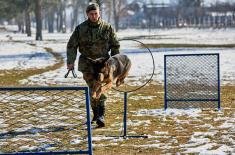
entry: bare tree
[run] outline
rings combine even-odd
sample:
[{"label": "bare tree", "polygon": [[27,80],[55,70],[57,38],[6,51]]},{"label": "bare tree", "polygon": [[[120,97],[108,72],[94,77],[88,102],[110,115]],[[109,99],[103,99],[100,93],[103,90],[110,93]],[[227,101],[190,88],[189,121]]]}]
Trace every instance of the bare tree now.
[{"label": "bare tree", "polygon": [[200,21],[200,16],[202,16],[202,8],[201,8],[203,0],[179,0],[178,7],[178,24],[177,24],[179,27],[179,23],[180,17],[183,23],[183,25],[185,21],[189,21],[188,22],[192,20],[191,18],[194,18],[195,19],[195,23],[193,24],[199,25]]},{"label": "bare tree", "polygon": [[20,13],[16,15],[16,19],[15,17],[18,27],[18,31],[24,33],[24,18],[23,14]]},{"label": "bare tree", "polygon": [[107,16],[107,20],[110,24],[111,21],[112,13],[113,8],[112,10],[112,1],[108,0],[103,0],[104,10],[103,11]]},{"label": "bare tree", "polygon": [[122,14],[122,12],[127,4],[127,0],[112,0],[113,4],[112,2],[113,7],[113,11],[114,23],[116,31],[120,30],[119,29],[119,21]]},{"label": "bare tree", "polygon": [[118,24],[119,26],[119,18],[117,14],[116,4],[116,0],[111,1],[113,2],[113,9],[114,23],[116,31],[118,31],[119,27]]},{"label": "bare tree", "polygon": [[25,19],[26,33],[29,38],[31,35],[31,26],[30,13],[31,9],[30,11],[30,4],[29,0],[25,0],[24,3],[25,1]]},{"label": "bare tree", "polygon": [[72,0],[73,16],[72,15],[71,26],[71,31],[73,30],[76,25],[78,25],[79,21],[79,14],[84,14],[84,8],[86,8],[86,6],[87,6],[89,2],[87,1]]},{"label": "bare tree", "polygon": [[48,32],[50,33],[54,33],[54,19],[55,9],[51,7],[49,8],[48,9]]},{"label": "bare tree", "polygon": [[57,16],[57,31],[60,32],[66,32],[66,13],[65,15],[66,1],[64,0],[60,0],[59,9],[58,7]]},{"label": "bare tree", "polygon": [[74,0],[72,1],[73,11],[73,16],[71,22],[71,30],[72,32],[74,28],[78,23],[78,18],[79,4],[80,1],[76,0]]},{"label": "bare tree", "polygon": [[41,8],[41,0],[35,0],[35,10],[36,24],[36,40],[42,40],[42,23]]}]

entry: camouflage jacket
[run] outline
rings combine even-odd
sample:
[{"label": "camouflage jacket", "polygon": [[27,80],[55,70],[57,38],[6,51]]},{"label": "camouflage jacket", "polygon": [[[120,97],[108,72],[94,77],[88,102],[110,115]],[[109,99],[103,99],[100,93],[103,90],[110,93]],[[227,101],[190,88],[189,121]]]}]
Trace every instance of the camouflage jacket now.
[{"label": "camouflage jacket", "polygon": [[67,45],[67,64],[73,64],[76,58],[77,54],[77,49],[79,49],[79,51],[83,57],[88,57],[94,59],[102,57],[107,57],[109,56],[109,52],[111,49],[111,56],[118,54],[120,45],[118,41],[115,33],[113,27],[112,29],[111,25],[100,19],[95,23],[93,23],[88,20],[87,20],[76,27]]}]

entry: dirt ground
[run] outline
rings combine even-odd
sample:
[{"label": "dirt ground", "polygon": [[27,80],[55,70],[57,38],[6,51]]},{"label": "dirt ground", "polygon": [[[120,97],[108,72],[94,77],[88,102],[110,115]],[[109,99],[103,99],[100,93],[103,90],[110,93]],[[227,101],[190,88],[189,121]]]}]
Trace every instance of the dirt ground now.
[{"label": "dirt ground", "polygon": [[[168,153],[175,154],[179,153],[188,154],[186,153],[196,154],[200,153],[200,148],[206,147],[209,143],[212,145],[207,147],[208,152],[213,150],[218,151],[221,146],[228,146],[230,149],[226,153],[230,154],[230,153],[235,152],[234,144],[235,136],[235,130],[234,126],[235,120],[235,86],[221,86],[221,110],[213,109],[202,109],[196,114],[189,115],[185,114],[179,115],[174,115],[174,109],[172,114],[161,114],[164,106],[164,100],[163,87],[160,85],[150,85],[137,92],[129,94],[128,99],[128,112],[127,135],[147,135],[149,138],[129,138],[125,139],[121,138],[110,138],[109,135],[114,135],[118,136],[121,135],[123,112],[123,94],[115,95],[115,91],[110,96],[110,100],[107,104],[106,127],[102,129],[97,129],[93,131],[94,147],[94,155],[113,154],[138,154],[164,154]],[[230,124],[230,126],[226,126],[226,124]]]}]

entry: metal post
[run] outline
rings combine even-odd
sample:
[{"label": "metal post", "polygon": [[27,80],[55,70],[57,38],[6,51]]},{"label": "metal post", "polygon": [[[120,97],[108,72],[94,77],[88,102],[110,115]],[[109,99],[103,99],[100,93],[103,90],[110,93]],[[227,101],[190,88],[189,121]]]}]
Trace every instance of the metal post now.
[{"label": "metal post", "polygon": [[126,135],[127,131],[127,92],[124,92],[124,115],[123,119],[124,129],[123,137],[126,138],[127,133]]},{"label": "metal post", "polygon": [[92,155],[93,154],[92,141],[92,136],[91,125],[90,110],[90,91],[88,87],[87,86],[85,90],[86,96],[86,104],[87,118],[88,138],[88,149],[89,155]]},{"label": "metal post", "polygon": [[110,137],[115,137],[119,138],[122,137],[123,139],[130,138],[147,138],[149,137],[144,135],[142,136],[143,135],[137,136],[133,136],[127,135],[127,100],[128,92],[124,92],[124,105],[123,120],[123,135],[119,136],[107,136]]},{"label": "metal post", "polygon": [[217,74],[218,73],[217,77],[218,75],[218,109],[219,111],[221,107],[220,103],[221,105],[220,101],[221,103],[220,92],[220,62],[219,53],[217,56],[217,60],[218,62],[217,63],[218,67],[217,65],[218,70]]},{"label": "metal post", "polygon": [[167,81],[166,75],[167,77],[166,70],[166,55],[164,55],[164,110],[168,109],[167,108],[167,82],[166,79]]},{"label": "metal post", "polygon": [[[87,87],[0,87],[0,92],[3,91],[17,91],[13,94],[17,94],[17,92],[28,91],[33,91],[31,92],[40,91],[64,91],[68,90],[79,91],[85,91],[86,99],[86,115],[87,121],[88,145],[88,150],[72,150],[62,151],[64,150],[58,151],[54,151],[46,150],[43,152],[39,152],[36,150],[34,150],[38,152],[31,152],[32,151],[26,152],[1,152],[0,150],[0,155],[41,155],[55,154],[53,155],[60,154],[87,154],[91,155],[93,154],[92,143],[92,134],[90,116],[90,103],[89,88]],[[54,103],[57,100],[53,100]],[[14,151],[16,151],[15,149]]]}]

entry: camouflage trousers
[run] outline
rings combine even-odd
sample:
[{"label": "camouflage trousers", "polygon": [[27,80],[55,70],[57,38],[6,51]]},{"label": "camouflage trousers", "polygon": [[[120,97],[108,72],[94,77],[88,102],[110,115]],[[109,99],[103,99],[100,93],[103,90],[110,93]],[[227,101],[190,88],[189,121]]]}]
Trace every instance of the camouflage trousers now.
[{"label": "camouflage trousers", "polygon": [[[103,108],[105,107],[105,101],[107,100],[107,96],[105,94],[101,94],[100,98],[98,100],[96,99],[92,99],[91,97],[90,101],[91,105],[93,111],[99,109],[100,107]],[[92,91],[92,89],[96,81],[92,73],[83,72],[83,77],[87,84],[90,90],[90,94]]]}]

